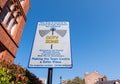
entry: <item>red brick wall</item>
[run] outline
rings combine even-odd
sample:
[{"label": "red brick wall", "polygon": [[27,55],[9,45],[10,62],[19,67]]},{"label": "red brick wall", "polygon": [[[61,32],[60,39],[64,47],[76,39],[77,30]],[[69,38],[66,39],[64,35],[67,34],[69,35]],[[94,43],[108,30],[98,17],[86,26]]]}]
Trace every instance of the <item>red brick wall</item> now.
[{"label": "red brick wall", "polygon": [[[17,26],[16,24],[15,30],[13,35],[12,36],[8,30],[7,31],[6,25],[1,22],[0,25],[0,41],[1,45],[6,49],[2,51],[0,53],[0,58],[5,59],[3,60],[11,61],[13,64],[15,56],[17,51],[18,45],[20,41],[21,36],[24,28],[25,22],[26,24],[25,17],[22,15],[20,17],[19,15],[19,20]],[[30,6],[30,1],[28,0],[24,0],[24,3],[22,7],[23,7],[23,10],[25,14],[26,15]],[[0,0],[0,7],[3,8],[8,0]],[[24,13],[20,13],[22,14]]]},{"label": "red brick wall", "polygon": [[14,61],[14,57],[12,57],[12,55],[6,50],[4,51],[0,54],[0,59],[7,61],[9,61],[11,63],[15,62]]},{"label": "red brick wall", "polygon": [[[28,10],[30,7],[30,1],[28,0],[24,0],[24,3],[22,5],[25,15],[27,15]],[[27,3],[27,4],[26,5],[26,3]]]},{"label": "red brick wall", "polygon": [[24,28],[25,22],[24,18],[22,17],[24,16],[20,16],[20,20],[19,20],[16,28],[15,31],[14,37],[13,37],[17,45],[18,44],[19,44],[22,33]]},{"label": "red brick wall", "polygon": [[104,78],[104,76],[99,74],[98,72],[91,72],[93,73],[89,73],[85,74],[85,84],[96,84],[97,80],[98,82],[100,78]]},{"label": "red brick wall", "polygon": [[8,0],[0,0],[0,7],[3,8],[7,1]]},{"label": "red brick wall", "polygon": [[15,57],[16,53],[17,47],[9,36],[1,26],[0,27],[0,40],[6,48],[10,51],[11,51],[11,52]]}]

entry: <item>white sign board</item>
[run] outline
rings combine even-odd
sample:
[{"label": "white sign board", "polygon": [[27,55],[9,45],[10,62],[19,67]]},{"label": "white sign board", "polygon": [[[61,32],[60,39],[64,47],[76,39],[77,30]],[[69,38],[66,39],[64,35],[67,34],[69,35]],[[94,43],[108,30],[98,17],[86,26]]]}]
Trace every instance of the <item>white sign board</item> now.
[{"label": "white sign board", "polygon": [[38,24],[35,37],[32,51],[29,64],[29,67],[48,67],[46,68],[55,67],[72,67],[71,58],[71,52],[70,43],[69,26],[69,22],[38,22]]}]

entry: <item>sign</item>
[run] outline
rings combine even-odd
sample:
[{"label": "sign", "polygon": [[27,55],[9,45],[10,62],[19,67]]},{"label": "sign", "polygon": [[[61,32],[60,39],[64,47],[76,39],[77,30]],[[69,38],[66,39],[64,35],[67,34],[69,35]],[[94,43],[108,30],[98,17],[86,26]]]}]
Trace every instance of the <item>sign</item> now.
[{"label": "sign", "polygon": [[56,67],[72,67],[71,58],[71,52],[70,43],[69,26],[69,22],[38,22],[38,24],[35,37],[33,46],[31,55],[29,65],[29,67],[45,67],[49,68]]}]

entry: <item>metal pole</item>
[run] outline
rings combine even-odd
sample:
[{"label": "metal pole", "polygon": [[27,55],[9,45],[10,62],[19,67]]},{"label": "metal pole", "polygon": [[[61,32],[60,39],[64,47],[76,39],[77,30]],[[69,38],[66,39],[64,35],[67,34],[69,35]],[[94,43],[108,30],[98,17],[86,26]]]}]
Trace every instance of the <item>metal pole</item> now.
[{"label": "metal pole", "polygon": [[52,76],[53,68],[49,68],[48,71],[48,75],[47,84],[52,84]]},{"label": "metal pole", "polygon": [[[47,84],[52,84],[52,76],[53,68],[48,68],[48,75]],[[55,28],[51,28],[50,31],[52,31],[52,35],[54,35],[54,31],[57,30]],[[53,44],[51,44],[51,49],[53,49]]]},{"label": "metal pole", "polygon": [[62,76],[60,76],[60,84],[62,84]]}]

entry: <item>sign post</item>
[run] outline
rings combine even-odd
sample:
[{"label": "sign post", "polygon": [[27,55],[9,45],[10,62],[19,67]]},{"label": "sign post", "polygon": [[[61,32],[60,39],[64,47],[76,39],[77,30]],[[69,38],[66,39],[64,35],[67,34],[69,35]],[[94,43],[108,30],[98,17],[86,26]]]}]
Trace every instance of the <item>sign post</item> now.
[{"label": "sign post", "polygon": [[53,68],[48,68],[48,73],[47,84],[52,84],[52,76]]},{"label": "sign post", "polygon": [[45,68],[43,67],[49,68],[48,71],[48,84],[53,84],[49,82],[52,81],[52,73],[53,69],[51,68],[58,68],[56,67],[63,68],[68,68],[72,67],[71,56],[70,40],[69,27],[69,22],[38,22],[38,24],[36,32],[33,46],[30,59],[29,66],[30,67],[40,67]]}]

